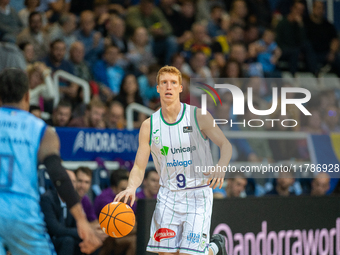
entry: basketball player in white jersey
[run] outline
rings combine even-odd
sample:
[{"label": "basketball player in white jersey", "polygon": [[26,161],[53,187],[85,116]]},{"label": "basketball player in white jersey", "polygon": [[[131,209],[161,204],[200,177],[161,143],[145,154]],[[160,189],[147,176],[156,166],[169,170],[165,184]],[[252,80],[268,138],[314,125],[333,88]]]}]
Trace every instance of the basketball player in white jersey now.
[{"label": "basketball player in white jersey", "polygon": [[209,139],[220,147],[220,155],[219,166],[228,166],[231,157],[232,147],[218,126],[213,127],[213,119],[210,114],[202,115],[200,109],[180,102],[179,95],[182,91],[182,79],[180,71],[174,67],[166,66],[159,70],[157,77],[157,90],[160,95],[161,108],[142,124],[139,137],[139,146],[134,165],[131,171],[127,189],[116,196],[115,201],[123,199],[125,203],[131,198],[131,206],[134,202],[136,190],[142,183],[145,170],[151,151],[156,169],[160,177],[160,188],[157,198],[157,204],[153,216],[147,251],[158,253],[161,255],[184,254],[226,255],[225,240],[222,235],[215,235],[209,238],[213,197],[211,188],[222,187],[225,173],[216,171],[209,173],[195,170],[205,166],[214,166],[209,145]]}]

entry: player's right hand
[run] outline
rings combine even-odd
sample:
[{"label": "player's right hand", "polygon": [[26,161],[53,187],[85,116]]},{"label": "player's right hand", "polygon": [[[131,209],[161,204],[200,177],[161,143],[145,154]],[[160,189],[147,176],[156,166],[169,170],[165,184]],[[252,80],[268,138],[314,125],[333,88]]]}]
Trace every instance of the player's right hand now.
[{"label": "player's right hand", "polygon": [[127,189],[123,191],[116,195],[114,202],[122,202],[127,203],[130,198],[130,207],[132,207],[135,201],[135,196],[136,190],[132,188],[127,188]]},{"label": "player's right hand", "polygon": [[87,220],[78,220],[77,223],[77,229],[79,237],[83,240],[79,245],[81,250],[81,252],[88,254],[92,253],[98,248],[102,245],[102,241],[99,239],[90,225]]}]

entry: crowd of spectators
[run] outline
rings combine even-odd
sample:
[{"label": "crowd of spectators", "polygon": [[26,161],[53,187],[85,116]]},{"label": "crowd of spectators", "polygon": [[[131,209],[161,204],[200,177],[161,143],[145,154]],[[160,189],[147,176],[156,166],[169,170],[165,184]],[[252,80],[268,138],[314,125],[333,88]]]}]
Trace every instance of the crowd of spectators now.
[{"label": "crowd of spectators", "polygon": [[[214,84],[217,78],[227,78],[245,92],[252,87],[254,101],[260,109],[268,109],[272,101],[272,87],[296,86],[294,82],[275,81],[275,78],[282,78],[282,71],[288,71],[294,76],[298,71],[308,72],[318,78],[328,72],[340,74],[339,42],[336,27],[325,19],[325,7],[323,1],[314,1],[312,7],[308,9],[306,1],[238,0],[229,1],[221,0],[129,0],[125,1],[99,0],[78,1],[74,0],[32,0],[20,1],[0,0],[0,50],[1,54],[0,67],[18,67],[26,70],[30,78],[31,104],[52,117],[47,123],[57,126],[108,128],[125,128],[125,108],[135,102],[156,110],[159,106],[159,98],[156,88],[156,73],[162,65],[169,64],[177,67],[183,74],[186,86],[181,97],[182,102],[195,104],[195,99],[190,96],[190,78],[202,78],[209,84]],[[313,91],[312,117],[304,118],[295,108],[288,109],[288,115],[298,119],[298,126],[291,131],[305,131],[313,133],[327,133],[339,130],[338,107],[339,99],[334,89],[322,91],[321,85],[319,91]],[[241,158],[256,161],[266,158],[270,161],[291,158],[306,158],[302,143],[300,148],[285,155],[285,147],[291,145],[281,143],[276,153],[270,153],[271,143],[276,145],[277,141],[259,144],[254,141],[241,141],[239,147]],[[90,83],[92,103],[84,106],[82,89],[78,84],[61,79],[58,84],[53,84],[53,75],[58,70],[63,70]],[[59,123],[56,116],[59,110],[71,104],[71,115]],[[134,114],[134,127],[138,128],[146,117],[142,114]],[[58,93],[61,99],[58,106],[53,96]],[[291,130],[280,126],[274,126],[271,130]],[[227,104],[232,105],[232,97],[225,95]],[[226,109],[214,109],[224,113]],[[247,83],[241,78],[248,78]]]},{"label": "crowd of spectators", "polygon": [[[322,1],[314,1],[309,13],[305,1],[236,0],[232,1],[182,0],[143,0],[125,1],[93,0],[84,2],[57,0],[31,0],[21,1],[0,0],[0,69],[7,67],[17,67],[27,70],[30,80],[32,110],[44,118],[49,115],[38,112],[50,113],[50,118],[45,121],[54,126],[109,128],[125,129],[125,108],[135,102],[156,110],[159,106],[159,98],[156,88],[156,73],[163,64],[175,65],[183,74],[184,89],[181,98],[182,102],[198,105],[199,100],[190,95],[190,78],[200,78],[213,85],[217,78],[226,78],[245,92],[252,88],[254,108],[261,110],[270,108],[272,101],[272,87],[309,86],[298,84],[298,80],[284,80],[282,70],[296,76],[300,72],[308,72],[315,77],[322,77],[328,72],[340,74],[339,42],[336,27],[325,19],[325,7]],[[296,107],[289,105],[285,119],[294,118],[298,123],[297,127],[289,128],[277,125],[255,129],[240,125],[234,130],[262,130],[303,131],[315,134],[326,134],[340,131],[339,119],[339,80],[335,80],[338,87],[327,87],[328,81],[325,77],[318,90],[312,90],[312,98],[307,106],[312,116],[304,116]],[[295,159],[308,160],[309,156],[304,141],[280,140],[241,139],[232,142],[237,152],[234,160],[244,160],[260,162],[264,159],[268,161]],[[91,104],[83,104],[83,90],[78,84],[61,79],[58,84],[53,84],[53,75],[58,70],[63,70],[89,82],[91,90]],[[238,120],[232,113],[232,95],[225,93],[222,106],[210,110],[217,118]],[[134,113],[134,127],[139,128],[146,115]],[[279,108],[270,117],[283,120]],[[244,120],[255,119],[250,111],[245,113]],[[61,102],[54,102],[56,93],[60,94]],[[290,98],[299,97],[296,93],[289,93]],[[225,126],[221,129],[231,129]]]}]

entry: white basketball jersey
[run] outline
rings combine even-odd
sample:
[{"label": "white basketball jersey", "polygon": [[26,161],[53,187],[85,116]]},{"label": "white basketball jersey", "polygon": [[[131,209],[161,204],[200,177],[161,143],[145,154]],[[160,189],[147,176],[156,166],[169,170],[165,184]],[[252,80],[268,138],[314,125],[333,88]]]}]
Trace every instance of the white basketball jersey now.
[{"label": "white basketball jersey", "polygon": [[164,119],[162,115],[161,109],[151,115],[151,124],[150,141],[151,151],[154,163],[160,177],[160,185],[166,187],[171,190],[179,190],[197,187],[206,185],[208,178],[203,174],[201,170],[209,166],[213,166],[213,162],[209,142],[209,140],[204,138],[198,126],[196,114],[197,108],[183,103],[183,109],[182,114],[179,120],[172,124],[167,123]]}]

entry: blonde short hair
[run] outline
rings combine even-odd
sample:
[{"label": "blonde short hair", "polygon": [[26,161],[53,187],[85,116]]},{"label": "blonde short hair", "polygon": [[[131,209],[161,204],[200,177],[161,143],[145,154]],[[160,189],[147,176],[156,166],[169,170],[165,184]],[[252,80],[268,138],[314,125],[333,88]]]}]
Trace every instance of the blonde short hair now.
[{"label": "blonde short hair", "polygon": [[173,74],[178,76],[180,86],[182,83],[182,75],[180,71],[175,67],[173,66],[169,66],[167,65],[163,67],[158,71],[157,78],[157,84],[159,84],[160,83],[159,78],[160,80],[160,75],[166,73],[168,73]]}]

